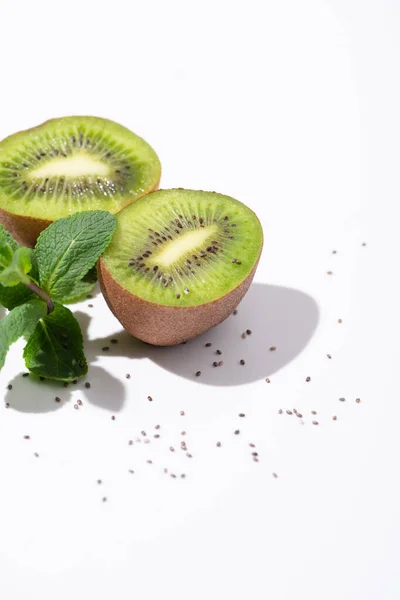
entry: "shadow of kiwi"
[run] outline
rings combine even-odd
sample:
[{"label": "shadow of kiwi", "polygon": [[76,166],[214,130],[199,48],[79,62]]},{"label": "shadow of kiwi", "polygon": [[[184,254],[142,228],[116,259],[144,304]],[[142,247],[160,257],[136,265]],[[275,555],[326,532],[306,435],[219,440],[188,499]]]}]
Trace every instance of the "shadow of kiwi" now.
[{"label": "shadow of kiwi", "polygon": [[[237,314],[231,316],[221,324],[195,339],[173,347],[154,347],[135,339],[125,332],[116,334],[119,343],[113,347],[113,356],[122,356],[134,359],[148,358],[160,367],[177,375],[194,381],[199,384],[218,386],[234,386],[247,384],[267,377],[280,370],[298,356],[308,343],[316,330],[319,318],[318,306],[312,297],[299,290],[264,284],[254,283],[238,308]],[[94,360],[101,347],[109,343],[109,337],[102,340],[98,339],[85,342],[85,349],[88,360]],[[81,313],[76,315],[84,330],[87,314]],[[223,361],[223,366],[214,367],[212,363]],[[242,335],[247,330],[252,331],[243,340]],[[270,347],[276,347],[276,351],[271,351]],[[209,343],[213,344],[209,348],[205,345]],[[245,361],[244,365],[239,364],[241,360]],[[201,375],[195,376],[199,370]]]}]

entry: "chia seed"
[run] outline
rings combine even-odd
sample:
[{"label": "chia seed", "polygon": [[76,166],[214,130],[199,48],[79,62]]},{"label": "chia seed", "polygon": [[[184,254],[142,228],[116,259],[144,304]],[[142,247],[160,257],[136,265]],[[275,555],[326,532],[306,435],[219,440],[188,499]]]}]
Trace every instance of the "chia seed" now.
[{"label": "chia seed", "polygon": [[268,378],[267,377],[265,381],[268,383],[270,383],[270,379]]},{"label": "chia seed", "polygon": [[217,447],[221,447],[221,442],[218,441],[216,444]]},{"label": "chia seed", "polygon": [[247,329],[246,332],[247,335],[251,335],[252,333],[253,332],[249,329]]},{"label": "chia seed", "polygon": [[315,425],[319,425],[319,422],[317,421],[312,421],[312,424]]},{"label": "chia seed", "polygon": [[337,416],[335,415],[331,418],[335,421],[337,420]]},{"label": "chia seed", "polygon": [[240,430],[235,430],[234,433],[236,435],[240,434]]},{"label": "chia seed", "polygon": [[119,343],[118,342],[118,340],[114,338],[115,339],[112,339],[111,338],[110,343],[115,344]]},{"label": "chia seed", "polygon": [[240,365],[245,365],[245,360],[243,359],[240,360]]},{"label": "chia seed", "polygon": [[148,395],[147,400],[151,402],[153,401],[153,398],[150,396],[149,397]]},{"label": "chia seed", "polygon": [[116,417],[113,415],[111,416],[111,420],[115,420]]},{"label": "chia seed", "polygon": [[307,376],[305,381],[307,382],[311,381],[311,377],[308,376],[308,378]]},{"label": "chia seed", "polygon": [[109,351],[110,348],[108,346],[104,346],[102,349],[102,351],[106,352]]},{"label": "chia seed", "polygon": [[8,390],[12,390],[12,386],[13,388],[12,384],[8,384],[7,388]]},{"label": "chia seed", "polygon": [[91,384],[88,382],[86,382],[85,385],[86,388],[89,389],[91,388]]},{"label": "chia seed", "polygon": [[57,403],[61,402],[61,398],[56,396],[55,398],[55,402],[57,402]]},{"label": "chia seed", "polygon": [[205,347],[211,347],[212,345],[213,344],[209,342],[205,344]]},{"label": "chia seed", "polygon": [[355,402],[358,403],[362,402],[361,401],[361,399],[360,398],[356,398]]},{"label": "chia seed", "polygon": [[272,346],[268,349],[271,351],[275,351],[276,350],[276,346]]},{"label": "chia seed", "polygon": [[78,409],[79,408],[78,404],[74,404],[74,409]]},{"label": "chia seed", "polygon": [[340,396],[339,401],[344,402],[346,399],[343,397],[341,397]]},{"label": "chia seed", "polygon": [[130,379],[131,377],[132,376],[128,373],[125,375],[126,379]]},{"label": "chia seed", "polygon": [[199,377],[201,375],[201,371],[197,371],[195,375],[197,376],[195,377]]}]

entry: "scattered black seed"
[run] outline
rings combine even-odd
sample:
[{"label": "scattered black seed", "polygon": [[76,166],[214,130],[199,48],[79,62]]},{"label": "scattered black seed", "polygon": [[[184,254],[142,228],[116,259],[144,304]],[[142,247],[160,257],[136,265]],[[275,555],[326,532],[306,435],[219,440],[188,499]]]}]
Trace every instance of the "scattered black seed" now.
[{"label": "scattered black seed", "polygon": [[211,364],[213,364],[213,367],[218,367],[218,364],[220,364],[216,361],[215,361]]},{"label": "scattered black seed", "polygon": [[253,448],[255,448],[256,447],[254,443],[249,443],[249,446]]},{"label": "scattered black seed", "polygon": [[328,271],[327,274],[327,275],[331,275],[334,273],[332,271]]},{"label": "scattered black seed", "polygon": [[113,415],[111,416],[111,420],[115,420],[116,417]]},{"label": "scattered black seed", "polygon": [[206,343],[205,346],[206,347],[211,347],[212,345],[212,343],[208,342],[210,343]]},{"label": "scattered black seed", "polygon": [[278,412],[278,414],[283,414],[283,410],[281,409],[279,409]]},{"label": "scattered black seed", "polygon": [[169,449],[171,452],[174,452],[175,450],[171,445]]},{"label": "scattered black seed", "polygon": [[27,372],[25,373],[24,374],[23,372],[22,377],[28,377],[29,375],[29,373]]},{"label": "scattered black seed", "polygon": [[297,412],[296,411],[296,415],[298,418],[302,418],[303,416],[301,413]]},{"label": "scattered black seed", "polygon": [[221,447],[221,442],[218,441],[216,444],[217,447]]},{"label": "scattered black seed", "polygon": [[129,440],[128,443],[128,445],[133,445],[133,440]]},{"label": "scattered black seed", "polygon": [[249,329],[247,329],[246,332],[247,335],[251,335],[252,333],[253,332]]},{"label": "scattered black seed", "polygon": [[286,410],[286,412],[288,415],[292,415],[293,414],[291,410]]},{"label": "scattered black seed", "polygon": [[364,241],[362,244],[363,248],[364,247],[367,245]]},{"label": "scattered black seed", "polygon": [[312,421],[312,424],[315,425],[319,425],[319,422],[317,421]]},{"label": "scattered black seed", "polygon": [[333,249],[332,254],[336,254],[337,252],[338,251],[334,250]]},{"label": "scattered black seed", "polygon": [[92,308],[93,306],[93,304],[88,304],[88,307]]},{"label": "scattered black seed", "polygon": [[141,434],[142,436],[146,436],[146,432],[143,430],[142,429]]},{"label": "scattered black seed", "polygon": [[267,377],[265,381],[268,383],[270,383],[270,379],[268,378]]},{"label": "scattered black seed", "polygon": [[192,458],[193,457],[192,454],[191,455],[188,451],[186,454],[186,455],[188,458]]},{"label": "scattered black seed", "polygon": [[358,403],[362,402],[361,401],[361,399],[360,398],[356,398],[355,402]]},{"label": "scattered black seed", "polygon": [[149,397],[148,395],[147,400],[151,402],[153,401],[153,398],[150,396]]},{"label": "scattered black seed", "polygon": [[[40,376],[40,381],[44,381],[46,379],[44,377]],[[77,383],[76,379],[74,382],[73,380],[73,383]]]},{"label": "scattered black seed", "polygon": [[148,464],[152,464],[152,460],[148,460],[146,461]]},{"label": "scattered black seed", "polygon": [[272,474],[274,478],[278,478],[278,475],[276,473],[272,473]]},{"label": "scattered black seed", "polygon": [[79,409],[78,404],[74,404],[74,409],[78,409],[78,407]]},{"label": "scattered black seed", "polygon": [[239,415],[238,416],[243,418],[244,416],[245,418],[245,413],[239,413]]},{"label": "scattered black seed", "polygon": [[160,438],[160,434],[154,434],[154,436],[152,437],[156,438]]},{"label": "scattered black seed", "polygon": [[201,371],[197,371],[196,373],[196,377],[199,377],[201,375]]},{"label": "scattered black seed", "polygon": [[343,397],[341,397],[340,396],[339,401],[344,402],[346,399]]},{"label": "scattered black seed", "polygon": [[220,367],[224,366],[224,362],[223,361],[219,361],[218,363],[218,367]]},{"label": "scattered black seed", "polygon": [[91,385],[88,381],[87,383],[86,381],[85,386],[87,389],[91,388]]},{"label": "scattered black seed", "polygon": [[5,408],[9,408],[10,404],[9,403],[5,403]]},{"label": "scattered black seed", "polygon": [[64,382],[63,385],[64,388],[67,388],[68,387],[68,383],[66,382]]},{"label": "scattered black seed", "polygon": [[313,410],[312,409],[311,414],[316,415],[317,413],[317,411]]},{"label": "scattered black seed", "polygon": [[328,359],[332,359],[332,356],[329,354],[327,354]]},{"label": "scattered black seed", "polygon": [[307,382],[311,381],[311,377],[307,376],[309,377],[306,377],[306,382]]},{"label": "scattered black seed", "polygon": [[245,365],[245,360],[243,359],[240,360],[240,365]]},{"label": "scattered black seed", "polygon": [[82,404],[82,400],[78,399],[77,402],[77,403],[80,407]]},{"label": "scattered black seed", "polygon": [[236,309],[233,311],[233,315],[237,315],[238,311]]},{"label": "scattered black seed", "polygon": [[12,386],[13,388],[12,384],[8,384],[7,388],[8,390],[12,390]]},{"label": "scattered black seed", "polygon": [[275,351],[276,350],[276,346],[272,346],[268,349],[271,351]]},{"label": "scattered black seed", "polygon": [[107,497],[103,497],[102,500],[103,502],[107,502]]},{"label": "scattered black seed", "polygon": [[130,379],[131,377],[131,376],[128,372],[125,377],[127,378],[125,379]]},{"label": "scattered black seed", "polygon": [[337,420],[337,416],[335,415],[331,418],[335,421]]},{"label": "scattered black seed", "polygon": [[234,433],[236,435],[240,434],[240,430],[235,430]]},{"label": "scattered black seed", "polygon": [[155,429],[159,430],[157,429],[160,429],[160,425],[157,425],[156,424]]},{"label": "scattered black seed", "polygon": [[180,411],[180,415],[183,416],[185,415],[185,413],[182,409],[182,411]]},{"label": "scattered black seed", "polygon": [[241,334],[242,339],[246,339],[246,337],[247,337],[245,332]]},{"label": "scattered black seed", "polygon": [[102,351],[106,352],[109,351],[110,348],[108,346],[104,346],[102,349]]},{"label": "scattered black seed", "polygon": [[134,470],[130,469],[127,471],[131,474],[134,474]]},{"label": "scattered black seed", "polygon": [[35,451],[34,456],[38,458],[39,456],[40,455],[36,452]]},{"label": "scattered black seed", "polygon": [[27,440],[31,439],[30,438],[30,436],[28,435],[24,435],[24,439]]},{"label": "scattered black seed", "polygon": [[176,478],[176,475],[172,473],[169,475],[173,478]]},{"label": "scattered black seed", "polygon": [[97,484],[100,484],[98,485],[102,484],[102,480],[100,479],[98,479],[97,482]]},{"label": "scattered black seed", "polygon": [[113,344],[117,344],[118,342],[118,340],[114,338],[110,340],[110,343]]},{"label": "scattered black seed", "polygon": [[342,319],[338,319],[338,323],[341,324],[342,323]]},{"label": "scattered black seed", "polygon": [[220,350],[216,350],[216,354],[219,355],[223,354],[222,353],[222,351]]},{"label": "scattered black seed", "polygon": [[252,452],[252,456],[258,456],[258,453],[256,452]]}]

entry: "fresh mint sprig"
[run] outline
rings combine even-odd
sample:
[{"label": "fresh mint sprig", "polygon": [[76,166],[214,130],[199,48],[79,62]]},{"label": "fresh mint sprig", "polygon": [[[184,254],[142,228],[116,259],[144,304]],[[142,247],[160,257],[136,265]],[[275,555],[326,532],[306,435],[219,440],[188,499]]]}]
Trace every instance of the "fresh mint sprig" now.
[{"label": "fresh mint sprig", "polygon": [[7,231],[0,225],[0,303],[11,311],[0,323],[0,369],[2,368],[10,345],[23,336],[27,341],[24,351],[24,357],[27,368],[32,372],[45,378],[66,381],[73,380],[87,373],[87,364],[83,349],[83,339],[79,324],[69,309],[62,304],[80,300],[89,293],[95,282],[94,269],[99,256],[103,253],[111,241],[116,225],[116,218],[106,211],[95,210],[75,214],[70,217],[56,221],[40,234],[34,250],[19,246]]}]

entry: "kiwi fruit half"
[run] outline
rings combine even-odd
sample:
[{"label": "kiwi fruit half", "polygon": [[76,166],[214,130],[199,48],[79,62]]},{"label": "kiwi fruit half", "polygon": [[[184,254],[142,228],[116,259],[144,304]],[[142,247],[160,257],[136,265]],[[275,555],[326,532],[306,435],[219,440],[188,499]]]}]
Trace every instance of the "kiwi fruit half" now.
[{"label": "kiwi fruit half", "polygon": [[154,345],[174,345],[195,337],[221,322],[229,316],[248,290],[259,260],[263,243],[262,227],[257,217],[248,207],[231,197],[212,192],[173,189],[154,192],[127,207],[117,215],[117,227],[112,242],[98,263],[98,271],[101,288],[109,307],[127,331],[137,338]]},{"label": "kiwi fruit half", "polygon": [[0,142],[0,221],[18,242],[33,247],[39,234],[53,221],[79,211],[101,209],[116,213],[133,201],[158,187],[161,171],[159,159],[153,149],[141,138],[119,124],[102,118],[77,116],[50,120],[37,127],[17,133]]}]

